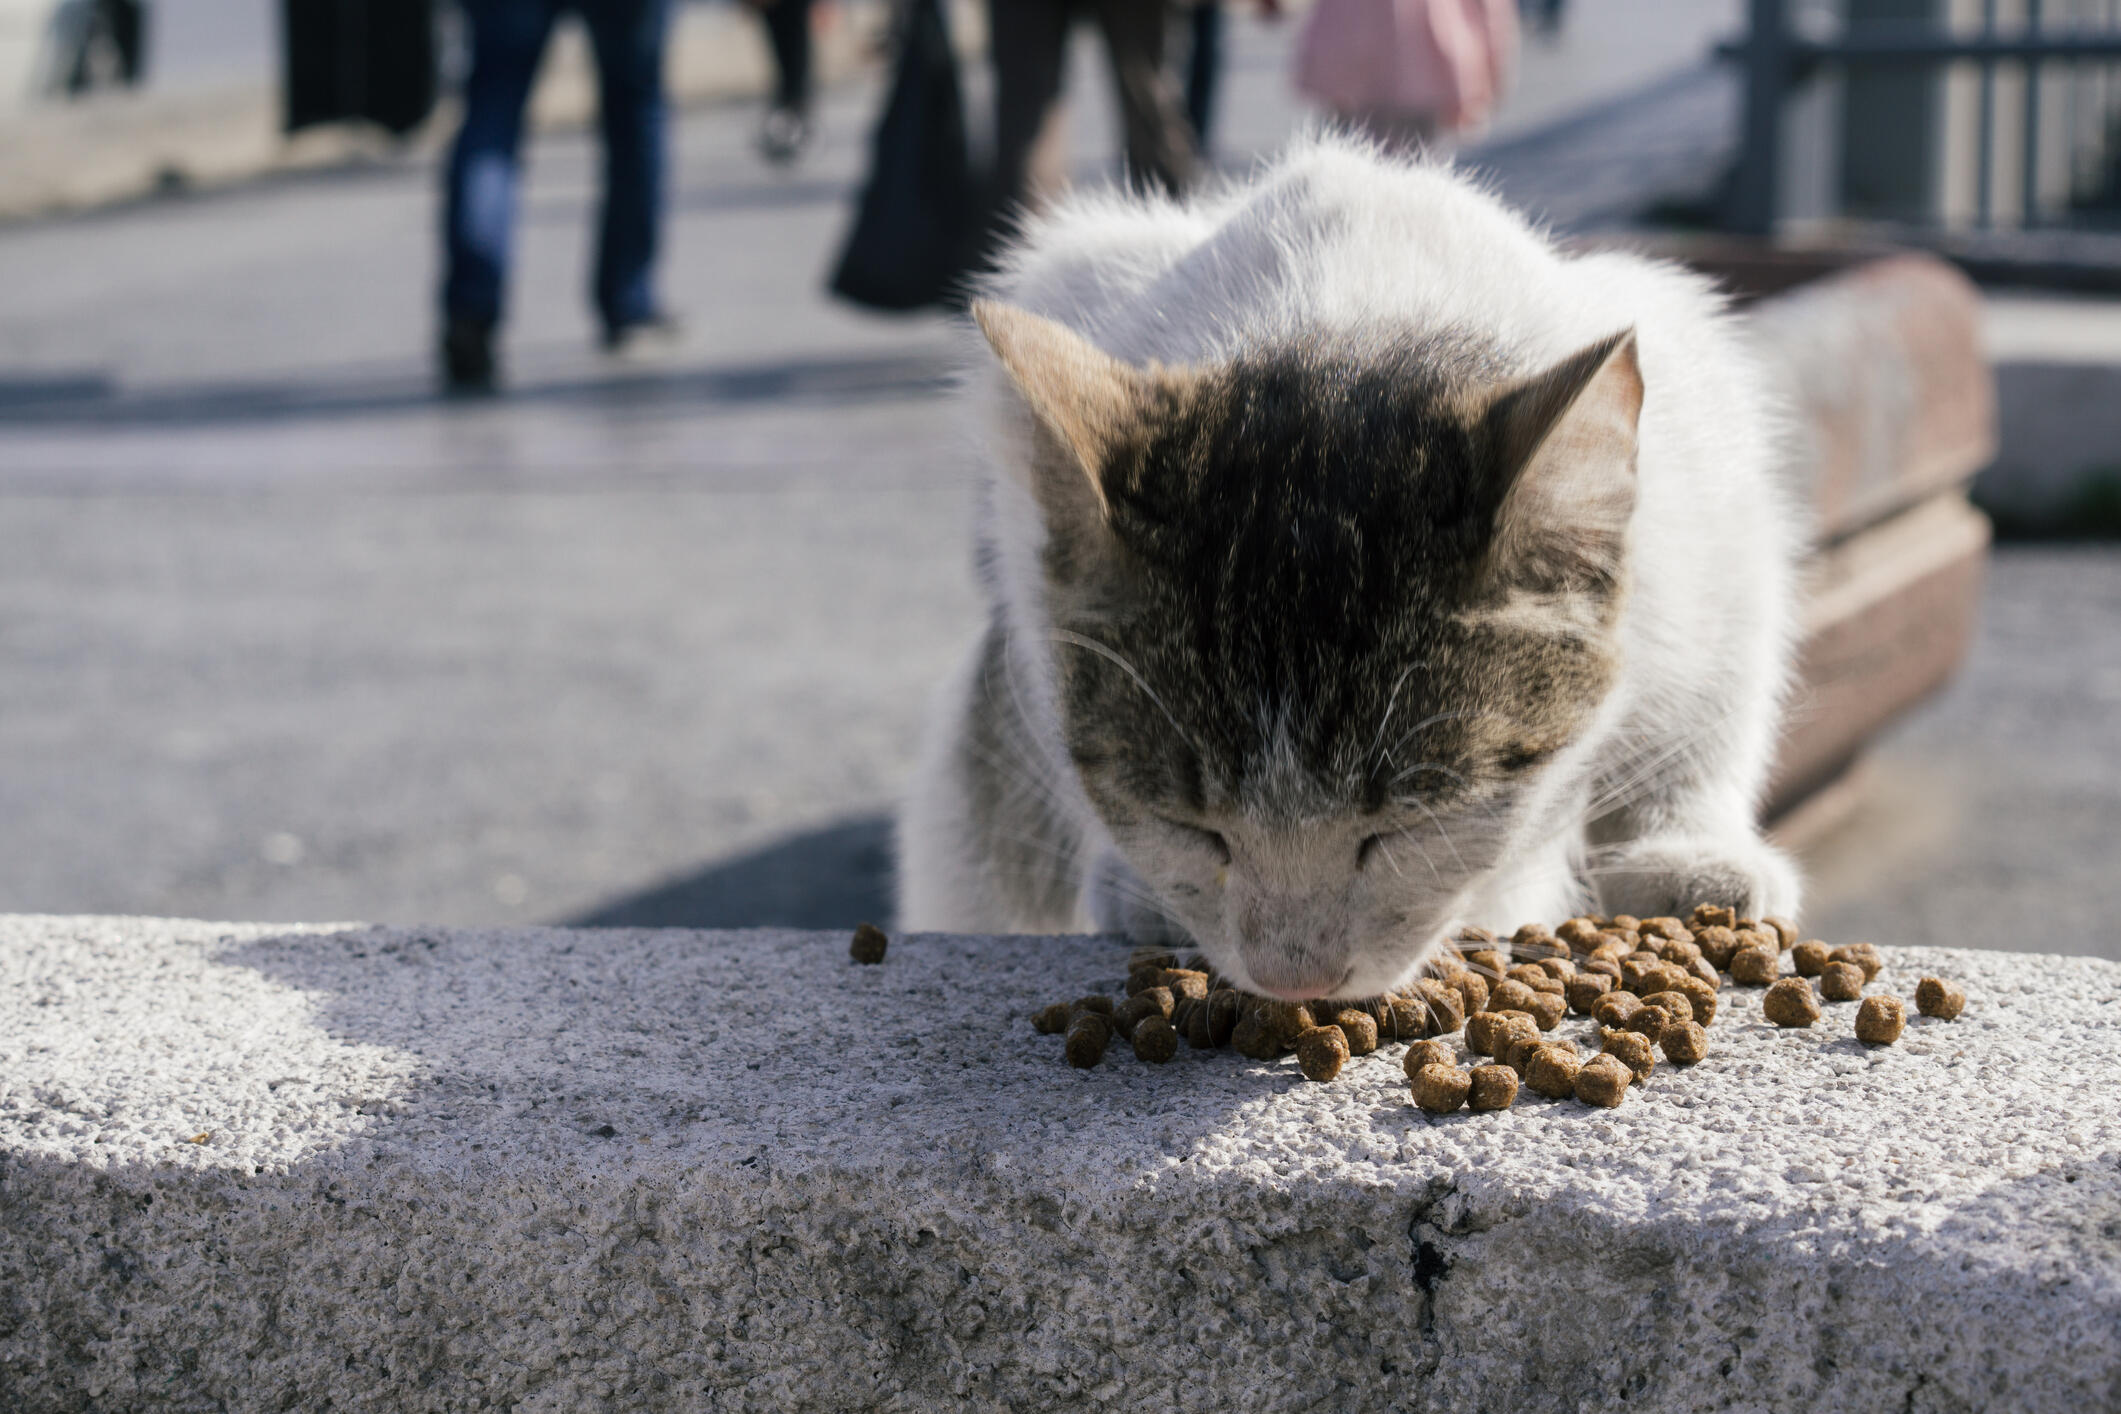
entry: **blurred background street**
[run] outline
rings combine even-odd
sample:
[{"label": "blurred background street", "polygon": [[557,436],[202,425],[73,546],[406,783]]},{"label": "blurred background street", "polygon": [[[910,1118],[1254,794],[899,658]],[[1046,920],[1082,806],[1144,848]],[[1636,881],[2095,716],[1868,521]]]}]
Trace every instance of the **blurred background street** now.
[{"label": "blurred background street", "polygon": [[[530,146],[500,398],[468,403],[435,396],[436,144],[0,225],[0,911],[138,913],[252,920],[840,925],[889,915],[887,813],[909,770],[926,699],[977,628],[968,531],[974,469],[941,396],[960,346],[949,315],[870,316],[827,298],[823,280],[848,221],[884,79],[872,65],[822,94],[814,147],[792,172],[767,170],[753,150],[758,105],[740,98],[688,108],[675,125],[661,287],[686,326],[682,346],[655,361],[617,364],[597,351],[583,288],[597,182],[593,134],[549,129]],[[1858,806],[1810,849],[1821,934],[2120,955],[2121,873],[2121,560],[2109,542],[2000,545],[1966,669],[1874,752]],[[1737,31],[1741,5],[1585,0],[1559,37],[1528,36],[1519,86],[1468,154],[1517,198],[1567,228],[1607,226],[1704,198],[1735,143],[1730,80],[1706,66],[1710,43]],[[1305,116],[1288,84],[1291,33],[1236,9],[1218,150],[1226,166],[1272,149]],[[166,7],[168,83],[270,76],[269,14],[195,0]],[[2121,320],[2104,297],[1999,293],[1997,329],[2033,349],[2066,324],[2074,367],[2121,367]],[[1081,176],[1106,174],[1118,141],[1101,58],[1084,35],[1074,53],[1069,151]],[[1613,171],[1572,155],[1589,131],[1635,131]]]}]

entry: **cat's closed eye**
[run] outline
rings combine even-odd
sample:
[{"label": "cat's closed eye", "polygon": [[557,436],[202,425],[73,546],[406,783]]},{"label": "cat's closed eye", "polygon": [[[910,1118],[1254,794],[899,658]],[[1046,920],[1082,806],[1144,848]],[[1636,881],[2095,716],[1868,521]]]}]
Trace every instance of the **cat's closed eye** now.
[{"label": "cat's closed eye", "polygon": [[1220,864],[1228,864],[1231,860],[1231,853],[1227,839],[1219,832],[1192,825],[1163,816],[1156,816],[1157,820],[1170,831],[1186,839],[1189,843],[1212,852]]}]

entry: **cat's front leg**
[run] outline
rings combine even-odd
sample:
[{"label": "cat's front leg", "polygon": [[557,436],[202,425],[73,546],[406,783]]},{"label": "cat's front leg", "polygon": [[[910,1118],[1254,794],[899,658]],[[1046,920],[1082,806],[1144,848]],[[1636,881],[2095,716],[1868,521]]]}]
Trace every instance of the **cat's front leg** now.
[{"label": "cat's front leg", "polygon": [[1195,945],[1190,933],[1158,901],[1150,888],[1117,852],[1109,848],[1100,852],[1084,880],[1083,907],[1099,932],[1121,934],[1140,945],[1189,948]]},{"label": "cat's front leg", "polygon": [[1592,854],[1592,875],[1603,912],[1644,917],[1685,916],[1694,904],[1707,902],[1732,906],[1741,916],[1796,915],[1802,890],[1798,871],[1788,857],[1749,826],[1711,833],[1660,833],[1600,849]]}]

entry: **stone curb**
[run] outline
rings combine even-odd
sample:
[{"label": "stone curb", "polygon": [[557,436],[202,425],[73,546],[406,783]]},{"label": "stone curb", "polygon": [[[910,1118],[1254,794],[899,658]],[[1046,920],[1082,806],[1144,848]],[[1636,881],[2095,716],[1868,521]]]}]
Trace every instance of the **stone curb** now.
[{"label": "stone curb", "polygon": [[1118,982],[1124,953],[1101,939],[900,937],[882,967],[855,967],[844,934],[402,930],[21,917],[0,919],[0,1398],[6,1409],[849,1409],[1109,1407],[1123,1409],[2087,1409],[2121,1403],[2121,1114],[2115,1110],[2121,966],[2089,959],[1889,948],[1882,984],[1905,996],[1924,970],[1961,981],[1971,1001],[1956,1023],[1915,1018],[1900,1045],[1866,1052],[1839,1005],[1812,1031],[1780,1032],[1759,1020],[1757,991],[1731,991],[1703,1065],[1660,1072],[1613,1112],[1526,1097],[1508,1114],[1430,1119],[1408,1105],[1394,1045],[1325,1086],[1218,1051],[1153,1070],[1124,1055],[1078,1073],[1024,1019],[1034,1005]]}]

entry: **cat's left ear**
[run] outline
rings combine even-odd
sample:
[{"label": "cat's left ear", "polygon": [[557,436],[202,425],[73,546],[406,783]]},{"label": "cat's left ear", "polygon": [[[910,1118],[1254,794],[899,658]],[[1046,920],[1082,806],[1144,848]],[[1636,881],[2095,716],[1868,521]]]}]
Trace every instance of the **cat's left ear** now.
[{"label": "cat's left ear", "polygon": [[1616,569],[1635,502],[1637,438],[1644,388],[1633,329],[1602,340],[1503,391],[1489,406],[1484,417],[1493,471],[1501,493],[1496,513],[1494,551],[1501,563],[1570,560],[1603,572]]}]

